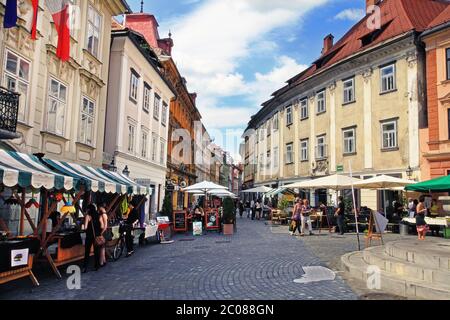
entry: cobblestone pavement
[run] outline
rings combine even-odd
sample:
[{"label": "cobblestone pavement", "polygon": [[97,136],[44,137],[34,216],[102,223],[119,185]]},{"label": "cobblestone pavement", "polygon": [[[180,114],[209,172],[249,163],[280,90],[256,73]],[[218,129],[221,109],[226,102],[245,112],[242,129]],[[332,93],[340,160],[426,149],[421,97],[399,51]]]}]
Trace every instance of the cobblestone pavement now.
[{"label": "cobblestone pavement", "polygon": [[[300,241],[280,229],[268,227],[265,222],[238,219],[238,234],[228,237],[215,233],[211,233],[194,239],[191,235],[178,235],[174,238],[175,243],[167,245],[150,245],[138,248],[134,256],[128,259],[123,258],[117,262],[112,262],[97,272],[93,271],[82,275],[82,290],[68,290],[66,286],[67,275],[63,280],[58,280],[49,273],[37,275],[41,283],[41,287],[32,289],[28,278],[0,286],[0,299],[134,299],[197,300],[290,300],[357,299],[357,295],[349,288],[339,276],[334,280],[304,284],[293,283],[304,274],[302,267],[309,266],[326,266],[323,260],[313,253],[304,241]],[[65,273],[65,268],[60,269]]]}]

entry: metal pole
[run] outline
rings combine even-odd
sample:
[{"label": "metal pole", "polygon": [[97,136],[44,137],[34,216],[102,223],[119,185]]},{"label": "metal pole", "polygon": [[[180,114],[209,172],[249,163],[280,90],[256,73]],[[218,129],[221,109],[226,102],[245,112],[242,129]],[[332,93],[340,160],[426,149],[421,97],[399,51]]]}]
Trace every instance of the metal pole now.
[{"label": "metal pole", "polygon": [[[351,184],[352,188],[352,192],[353,202],[355,214],[355,220],[357,237],[358,245],[358,251],[361,251],[360,237],[359,232],[358,219],[358,215],[357,211],[356,202],[355,191],[353,182],[353,180]],[[353,178],[351,163],[350,159],[349,161],[350,175],[351,178]]]}]

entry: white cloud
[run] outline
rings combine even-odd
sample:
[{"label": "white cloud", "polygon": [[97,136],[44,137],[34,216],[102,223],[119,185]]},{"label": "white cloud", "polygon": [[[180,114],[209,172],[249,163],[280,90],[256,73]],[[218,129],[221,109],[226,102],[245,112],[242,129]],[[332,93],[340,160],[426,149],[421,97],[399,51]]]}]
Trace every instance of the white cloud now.
[{"label": "white cloud", "polygon": [[362,19],[365,15],[365,13],[363,9],[351,8],[353,9],[346,9],[338,13],[335,17],[335,19],[339,20],[343,20],[358,21]]}]

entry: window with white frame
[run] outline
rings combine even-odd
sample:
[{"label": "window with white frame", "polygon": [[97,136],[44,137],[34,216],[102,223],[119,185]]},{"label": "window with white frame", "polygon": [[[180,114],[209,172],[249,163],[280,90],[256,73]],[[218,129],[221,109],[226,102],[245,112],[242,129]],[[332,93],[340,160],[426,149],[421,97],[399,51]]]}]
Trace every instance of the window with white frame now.
[{"label": "window with white frame", "polygon": [[49,88],[48,93],[48,101],[47,120],[46,129],[50,132],[62,136],[64,135],[65,121],[65,115],[67,99],[67,88],[64,84],[53,78],[50,78]]},{"label": "window with white frame", "polygon": [[264,141],[265,136],[264,132],[264,128],[262,126],[260,129],[259,138],[260,136],[260,141]]},{"label": "window with white frame", "polygon": [[161,138],[160,143],[161,147],[160,154],[160,164],[163,165],[165,164],[165,156],[166,146],[166,142],[165,140]]},{"label": "window with white frame", "polygon": [[144,85],[144,93],[143,110],[147,113],[151,112],[150,111],[151,95],[151,88],[149,84],[145,82]]},{"label": "window with white frame", "polygon": [[326,136],[324,135],[320,135],[322,136],[318,136],[316,142],[316,159],[321,160],[321,159],[325,159],[327,157],[327,153]]},{"label": "window with white frame", "polygon": [[309,159],[309,139],[304,139],[300,141],[300,160],[303,161],[308,161]]},{"label": "window with white frame", "polygon": [[286,164],[290,164],[294,163],[294,152],[293,143],[288,143],[290,144],[286,144]]},{"label": "window with white frame", "polygon": [[159,120],[160,113],[161,97],[159,95],[155,93],[154,99],[154,103],[153,116],[156,120]]},{"label": "window with white frame", "polygon": [[272,122],[269,120],[267,123],[267,135],[268,137],[271,136],[272,130]]},{"label": "window with white frame", "polygon": [[393,121],[388,121],[381,123],[382,139],[382,149],[394,149],[398,147],[397,125],[397,121],[395,120],[391,120]]},{"label": "window with white frame", "polygon": [[167,120],[168,106],[166,102],[163,102],[162,106],[161,123],[165,126],[167,124]]},{"label": "window with white frame", "polygon": [[292,110],[292,106],[288,106],[286,109],[286,125],[288,126],[293,124],[293,117]]},{"label": "window with white frame", "polygon": [[274,116],[273,121],[273,128],[274,130],[278,130],[279,128],[279,115],[278,113]]},{"label": "window with white frame", "polygon": [[273,164],[275,169],[277,169],[279,166],[279,149],[278,147],[274,147],[273,152]]},{"label": "window with white frame", "polygon": [[318,114],[326,112],[326,101],[325,90],[318,92],[316,96],[317,104],[317,114]]},{"label": "window with white frame", "polygon": [[270,150],[268,151],[267,152],[266,165],[266,169],[269,170],[270,170],[271,166],[271,152]]},{"label": "window with white frame", "polygon": [[19,108],[18,115],[18,120],[22,121],[26,121],[26,112],[28,108],[28,102],[30,74],[30,64],[27,60],[23,59],[17,55],[8,50],[6,50],[4,74],[4,86],[9,90],[20,94]]},{"label": "window with white frame", "polygon": [[96,57],[99,57],[100,44],[101,34],[102,18],[98,11],[97,11],[91,6],[89,6],[88,13],[88,18],[87,33],[88,31],[87,40],[87,49],[90,53]]},{"label": "window with white frame", "polygon": [[259,162],[260,160],[259,164],[260,170],[263,170],[264,166],[264,155],[262,152],[259,157]]},{"label": "window with white frame", "polygon": [[352,154],[356,153],[356,129],[354,128],[350,128],[348,129],[344,129],[343,132],[343,153],[346,154]]},{"label": "window with white frame", "polygon": [[381,93],[389,92],[395,90],[396,88],[396,69],[395,64],[390,64],[392,65],[385,66],[381,68],[380,67],[381,87]]},{"label": "window with white frame", "polygon": [[91,100],[86,97],[82,97],[81,119],[80,128],[80,142],[89,145],[93,145],[94,141],[94,132],[95,110],[95,103]]},{"label": "window with white frame", "polygon": [[139,79],[140,77],[137,72],[133,69],[131,69],[130,86],[130,92],[129,97],[135,102],[139,101],[138,100]]},{"label": "window with white frame", "polygon": [[308,104],[308,100],[305,98],[300,101],[300,119],[303,120],[308,118],[309,116]]},{"label": "window with white frame", "polygon": [[352,78],[343,81],[343,102],[344,104],[354,102],[355,100],[355,82],[354,78]]},{"label": "window with white frame", "polygon": [[152,158],[151,158],[153,162],[156,162],[157,152],[158,144],[157,146],[158,140],[158,136],[154,133],[152,133],[152,151],[151,149],[152,154]]},{"label": "window with white frame", "polygon": [[135,152],[135,141],[136,135],[135,137],[136,131],[136,127],[132,124],[129,123],[128,126],[128,152],[133,153]]},{"label": "window with white frame", "polygon": [[144,127],[142,127],[141,138],[141,157],[143,158],[147,158],[148,156],[148,143],[149,143],[148,139],[149,131]]}]

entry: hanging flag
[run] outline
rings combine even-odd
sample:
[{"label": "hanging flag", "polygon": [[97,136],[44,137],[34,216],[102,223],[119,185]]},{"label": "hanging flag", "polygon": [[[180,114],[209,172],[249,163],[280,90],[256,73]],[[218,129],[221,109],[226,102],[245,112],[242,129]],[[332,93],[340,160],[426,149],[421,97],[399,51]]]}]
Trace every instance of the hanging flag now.
[{"label": "hanging flag", "polygon": [[58,42],[56,54],[62,61],[68,61],[70,57],[70,27],[69,23],[70,19],[70,0],[44,0],[53,18],[58,35]]},{"label": "hanging flag", "polygon": [[39,5],[39,0],[32,0],[33,14],[32,26],[31,33],[31,39],[33,40],[37,40],[37,24]]},{"label": "hanging flag", "polygon": [[7,0],[6,4],[4,20],[4,28],[9,28],[16,27],[18,17],[17,10],[17,0]]}]

